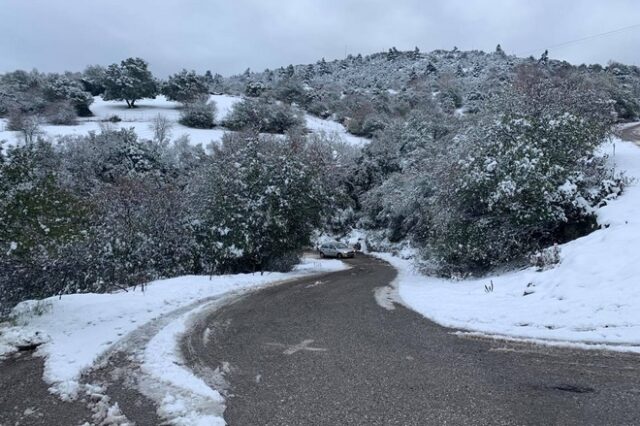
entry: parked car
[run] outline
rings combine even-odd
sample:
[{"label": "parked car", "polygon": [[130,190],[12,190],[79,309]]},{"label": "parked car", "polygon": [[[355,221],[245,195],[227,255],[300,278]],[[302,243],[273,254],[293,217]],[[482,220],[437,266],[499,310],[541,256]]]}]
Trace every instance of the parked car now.
[{"label": "parked car", "polygon": [[323,243],[318,249],[321,257],[333,257],[340,258],[353,258],[355,255],[355,249],[349,248],[346,244],[338,242]]}]

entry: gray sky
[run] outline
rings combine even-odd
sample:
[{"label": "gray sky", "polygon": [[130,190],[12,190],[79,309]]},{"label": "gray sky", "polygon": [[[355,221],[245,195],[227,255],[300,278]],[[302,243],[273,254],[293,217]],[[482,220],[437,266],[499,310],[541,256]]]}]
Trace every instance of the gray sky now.
[{"label": "gray sky", "polygon": [[21,68],[45,71],[82,70],[88,64],[109,64],[131,56],[140,56],[150,62],[151,69],[161,77],[184,68],[217,72],[227,75],[241,72],[248,67],[257,71],[282,65],[314,62],[322,57],[328,59],[343,58],[346,52],[368,54],[395,46],[403,51],[417,46],[424,52],[439,48],[481,49],[491,52],[499,42],[508,54],[539,56],[545,47],[550,47],[550,56],[576,63],[606,63],[609,59],[640,66],[640,27],[556,48],[551,46],[640,23],[640,4],[635,0],[385,0],[10,0],[0,0],[0,72]]}]

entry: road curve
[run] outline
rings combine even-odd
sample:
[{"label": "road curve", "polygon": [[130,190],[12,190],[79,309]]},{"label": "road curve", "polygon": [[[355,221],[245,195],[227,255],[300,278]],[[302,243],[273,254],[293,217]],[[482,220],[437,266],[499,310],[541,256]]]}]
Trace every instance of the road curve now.
[{"label": "road curve", "polygon": [[629,126],[625,128],[618,131],[618,136],[622,139],[626,141],[630,141],[640,145],[640,123],[637,124]]},{"label": "road curve", "polygon": [[263,289],[202,317],[181,343],[189,365],[196,371],[210,371],[227,364],[227,406],[225,418],[229,425],[425,425],[433,424],[481,425],[640,425],[640,355],[563,349],[486,339],[461,337],[399,305],[392,310],[382,308],[374,298],[375,289],[389,285],[397,273],[385,262],[364,256],[348,261],[352,269]]}]

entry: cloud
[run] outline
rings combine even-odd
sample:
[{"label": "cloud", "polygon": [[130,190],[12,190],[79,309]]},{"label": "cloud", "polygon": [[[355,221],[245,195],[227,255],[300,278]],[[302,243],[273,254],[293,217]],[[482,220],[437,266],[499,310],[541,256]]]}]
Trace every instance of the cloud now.
[{"label": "cloud", "polygon": [[[345,53],[371,53],[395,46],[400,49],[411,49],[417,45],[424,51],[440,48],[449,48],[493,50],[499,42],[508,53],[538,56],[545,48],[588,36],[640,23],[640,9],[634,0],[603,1],[593,0],[538,1],[512,0],[449,0],[435,1],[397,0],[393,2],[377,0],[238,0],[230,2],[215,0],[100,0],[30,1],[0,0],[3,24],[0,28],[0,71],[37,68],[43,71],[81,70],[89,63],[109,64],[133,55],[142,57],[149,61],[154,72],[161,76],[186,68],[231,74],[241,72],[248,67],[258,70],[290,64],[314,62],[322,57],[329,59],[344,57]],[[640,65],[637,48],[640,43],[640,27],[609,35],[550,49],[551,56],[575,63],[605,63],[610,59]]]}]

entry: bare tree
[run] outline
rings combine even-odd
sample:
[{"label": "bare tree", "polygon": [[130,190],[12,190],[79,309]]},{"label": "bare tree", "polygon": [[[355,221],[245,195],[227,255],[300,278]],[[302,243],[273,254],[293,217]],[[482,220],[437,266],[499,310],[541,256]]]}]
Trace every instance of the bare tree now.
[{"label": "bare tree", "polygon": [[22,122],[21,130],[25,139],[25,143],[30,144],[34,142],[38,135],[40,135],[43,133],[40,127],[41,121],[42,121],[40,117],[36,115],[29,115],[24,118]]},{"label": "bare tree", "polygon": [[154,141],[160,144],[165,144],[169,142],[172,134],[173,123],[165,116],[161,114],[157,114],[149,126],[153,133]]}]

